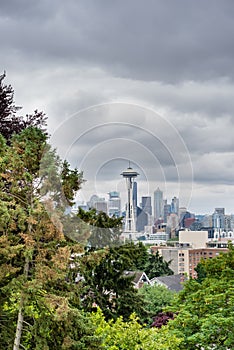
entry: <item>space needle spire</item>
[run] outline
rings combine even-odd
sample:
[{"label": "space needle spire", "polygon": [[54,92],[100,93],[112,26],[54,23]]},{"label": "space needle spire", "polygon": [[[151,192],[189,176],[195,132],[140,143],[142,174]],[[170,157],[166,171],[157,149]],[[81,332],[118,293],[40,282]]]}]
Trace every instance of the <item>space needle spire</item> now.
[{"label": "space needle spire", "polygon": [[136,226],[134,209],[133,204],[133,185],[135,178],[140,174],[131,168],[130,161],[129,162],[129,167],[124,171],[119,175],[121,175],[126,179],[127,191],[127,204],[126,209],[125,228],[124,233],[129,239],[133,239],[133,238],[136,234]]}]

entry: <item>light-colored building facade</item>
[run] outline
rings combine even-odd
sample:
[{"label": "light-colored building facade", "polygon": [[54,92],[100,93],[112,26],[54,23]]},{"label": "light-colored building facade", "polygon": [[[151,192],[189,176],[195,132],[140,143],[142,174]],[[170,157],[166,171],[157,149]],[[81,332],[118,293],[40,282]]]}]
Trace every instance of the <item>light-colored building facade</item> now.
[{"label": "light-colored building facade", "polygon": [[175,274],[184,274],[191,278],[196,278],[197,276],[195,269],[198,263],[199,263],[203,257],[204,260],[213,258],[217,256],[222,252],[226,252],[229,250],[226,248],[199,248],[195,249],[191,248],[184,248],[176,247],[172,248],[166,247],[158,247],[159,254],[163,257],[165,261],[171,261],[170,266],[174,273]]},{"label": "light-colored building facade", "polygon": [[185,274],[191,278],[196,278],[197,276],[195,269],[197,265],[202,259],[210,259],[215,257],[222,252],[228,252],[227,245],[228,238],[224,238],[216,242],[208,240],[208,231],[192,231],[186,230],[184,231],[179,231],[179,241],[175,247],[170,247],[166,246],[162,247],[155,247],[155,249],[159,251],[159,254],[163,257],[165,261],[170,262],[170,268],[173,270],[174,274]]},{"label": "light-colored building facade", "polygon": [[205,248],[208,241],[208,231],[194,231],[187,230],[183,231],[179,231],[179,245],[182,246],[188,246],[192,248]]}]

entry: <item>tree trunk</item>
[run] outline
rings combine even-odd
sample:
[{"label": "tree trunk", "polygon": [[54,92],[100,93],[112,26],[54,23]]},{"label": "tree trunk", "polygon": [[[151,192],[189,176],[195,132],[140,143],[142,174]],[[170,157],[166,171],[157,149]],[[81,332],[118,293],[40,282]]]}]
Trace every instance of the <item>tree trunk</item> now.
[{"label": "tree trunk", "polygon": [[[23,293],[21,293],[19,309],[18,316],[17,324],[16,328],[16,332],[14,342],[13,350],[19,350],[20,348],[20,344],[23,327],[24,316],[23,313],[24,301],[24,297]],[[28,279],[29,269],[29,257],[26,257],[25,261],[24,270],[24,275],[26,280]],[[30,207],[32,211],[33,205],[33,187],[31,183],[31,189],[28,200],[27,202],[30,203]],[[30,222],[28,226],[28,232],[30,236],[32,232],[32,226]]]},{"label": "tree trunk", "polygon": [[[20,304],[19,308],[17,324],[15,337],[14,342],[13,350],[19,350],[20,348],[21,335],[22,335],[23,324],[24,318],[23,314],[23,310],[24,298],[22,293],[20,300]],[[29,260],[27,257],[26,260],[24,270],[25,277],[28,278],[29,266]]]},{"label": "tree trunk", "polygon": [[22,331],[23,325],[23,297],[21,296],[20,302],[20,306],[19,308],[17,324],[15,337],[13,350],[19,350],[21,338]]}]

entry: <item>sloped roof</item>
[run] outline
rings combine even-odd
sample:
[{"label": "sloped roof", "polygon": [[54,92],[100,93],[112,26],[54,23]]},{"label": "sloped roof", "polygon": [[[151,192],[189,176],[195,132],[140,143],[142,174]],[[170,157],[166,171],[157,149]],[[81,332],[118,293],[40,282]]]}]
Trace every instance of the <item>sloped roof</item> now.
[{"label": "sloped roof", "polygon": [[177,274],[178,275],[174,275],[166,276],[156,277],[150,280],[151,284],[155,284],[156,283],[165,285],[168,289],[174,291],[178,292],[183,289],[183,282],[185,279],[183,275]]},{"label": "sloped roof", "polygon": [[146,281],[147,282],[149,281],[150,282],[146,274],[144,273],[146,272],[140,271],[124,271],[124,275],[127,276],[135,276],[133,280],[134,285],[135,284],[138,284],[141,280],[142,279]]}]

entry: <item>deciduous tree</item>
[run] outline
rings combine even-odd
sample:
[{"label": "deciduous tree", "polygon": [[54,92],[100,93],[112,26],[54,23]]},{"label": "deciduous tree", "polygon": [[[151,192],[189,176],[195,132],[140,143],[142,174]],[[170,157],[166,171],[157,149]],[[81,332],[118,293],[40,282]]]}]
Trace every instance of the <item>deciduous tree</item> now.
[{"label": "deciduous tree", "polygon": [[168,332],[167,328],[165,327],[159,330],[155,328],[145,328],[140,324],[138,319],[135,314],[132,314],[127,322],[124,322],[122,317],[118,317],[116,321],[111,320],[107,322],[104,317],[100,310],[93,315],[93,320],[97,327],[95,333],[102,338],[102,349],[115,350],[123,349],[140,350],[179,350],[180,348],[181,339],[171,332]]},{"label": "deciduous tree", "polygon": [[179,336],[184,338],[181,349],[209,349],[225,350],[234,348],[234,291],[233,287],[234,283],[234,248],[230,244],[229,252],[225,254],[220,254],[218,257],[202,261],[202,279],[196,280],[191,280],[185,283],[184,289],[179,293],[176,305],[170,310],[179,312],[174,321],[168,323],[171,330],[176,331]]},{"label": "deciduous tree", "polygon": [[175,293],[167,289],[166,287],[158,285],[145,285],[139,290],[139,294],[143,296],[145,303],[145,308],[148,312],[148,317],[144,320],[148,325],[152,325],[153,321],[153,317],[155,317],[160,313],[162,312],[165,307],[171,305],[172,302],[174,298]]}]

